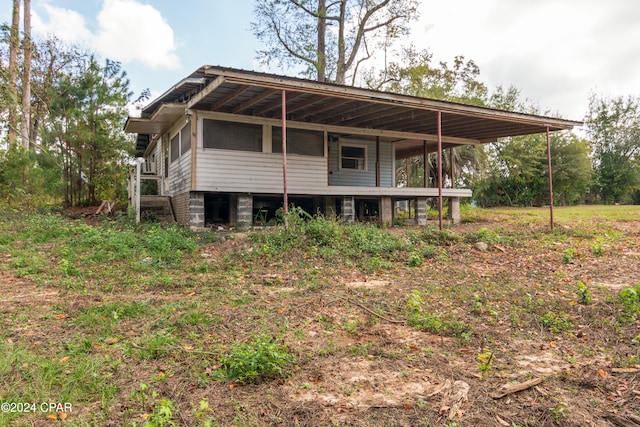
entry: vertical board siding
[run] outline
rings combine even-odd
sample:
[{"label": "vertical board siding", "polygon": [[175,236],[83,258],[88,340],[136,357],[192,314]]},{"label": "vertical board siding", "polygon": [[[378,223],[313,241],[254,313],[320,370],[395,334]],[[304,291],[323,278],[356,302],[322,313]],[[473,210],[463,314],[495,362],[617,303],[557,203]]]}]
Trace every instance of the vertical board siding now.
[{"label": "vertical board siding", "polygon": [[[249,152],[217,149],[199,149],[196,159],[196,173],[197,191],[233,192],[270,193],[278,194],[283,192],[283,177],[282,154]],[[311,190],[320,191],[327,189],[327,167],[326,158],[315,156],[287,155],[287,170],[288,192],[292,193],[303,194]]]},{"label": "vertical board siding", "polygon": [[[340,146],[339,141],[329,141],[330,159],[330,164],[329,185],[338,186],[355,186],[376,187],[376,141],[356,140],[349,139],[343,141],[344,143],[362,145],[367,147],[367,171],[340,169]],[[392,162],[393,152],[393,144],[381,141],[380,146],[380,185],[383,187],[391,187],[393,184],[393,166]]]}]

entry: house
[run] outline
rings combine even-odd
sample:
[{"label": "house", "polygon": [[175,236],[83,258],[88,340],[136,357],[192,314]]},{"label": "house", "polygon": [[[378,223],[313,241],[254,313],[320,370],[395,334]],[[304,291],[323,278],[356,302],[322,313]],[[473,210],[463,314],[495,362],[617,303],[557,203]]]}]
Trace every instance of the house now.
[{"label": "house", "polygon": [[270,219],[278,208],[295,204],[310,212],[336,214],[349,221],[373,219],[387,223],[394,220],[397,206],[412,204],[415,223],[426,224],[428,199],[436,200],[442,226],[442,200],[448,199],[451,220],[459,220],[459,199],[472,196],[470,189],[456,188],[442,180],[442,163],[438,162],[436,185],[427,181],[419,188],[397,186],[395,168],[396,160],[437,153],[463,145],[479,145],[504,137],[571,129],[581,122],[523,114],[256,72],[213,66],[203,66],[178,83],[144,108],[140,118],[130,117],[125,126],[126,132],[137,133],[136,150],[143,159],[142,178],[153,183],[153,190],[170,201],[177,222],[198,229],[214,223],[251,224]]}]

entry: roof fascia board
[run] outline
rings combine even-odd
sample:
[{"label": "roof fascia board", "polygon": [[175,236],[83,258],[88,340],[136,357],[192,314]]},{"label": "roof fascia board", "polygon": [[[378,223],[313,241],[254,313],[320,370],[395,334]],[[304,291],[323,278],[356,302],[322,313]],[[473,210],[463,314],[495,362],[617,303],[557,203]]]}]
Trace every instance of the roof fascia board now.
[{"label": "roof fascia board", "polygon": [[158,133],[156,132],[138,132],[129,130],[130,125],[137,124],[148,123],[150,124],[158,120],[159,116],[160,116],[166,113],[171,114],[172,110],[176,113],[181,110],[187,111],[184,109],[185,105],[184,104],[174,103],[164,103],[153,113],[151,117],[147,118],[134,118],[130,117],[127,121],[124,129],[126,133]]}]

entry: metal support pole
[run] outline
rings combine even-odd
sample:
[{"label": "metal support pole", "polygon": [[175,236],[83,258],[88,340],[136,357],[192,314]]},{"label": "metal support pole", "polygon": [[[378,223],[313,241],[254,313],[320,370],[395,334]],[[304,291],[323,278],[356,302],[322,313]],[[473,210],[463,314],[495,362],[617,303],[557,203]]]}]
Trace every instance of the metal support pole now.
[{"label": "metal support pole", "polygon": [[437,155],[438,157],[437,161],[438,173],[438,209],[439,229],[443,231],[443,204],[442,185],[443,187],[442,178],[443,174],[442,155],[442,112],[438,110],[437,115],[437,139],[438,151]]},{"label": "metal support pole", "polygon": [[549,192],[550,212],[550,229],[554,229],[554,221],[553,208],[554,204],[553,197],[552,171],[551,160],[550,135],[549,127],[546,127],[546,137],[547,149],[548,171]]},{"label": "metal support pole", "polygon": [[285,225],[287,225],[286,220],[286,216],[288,213],[288,203],[287,180],[287,166],[286,162],[287,158],[286,121],[286,91],[282,89],[282,142],[283,164],[283,197],[285,220]]}]

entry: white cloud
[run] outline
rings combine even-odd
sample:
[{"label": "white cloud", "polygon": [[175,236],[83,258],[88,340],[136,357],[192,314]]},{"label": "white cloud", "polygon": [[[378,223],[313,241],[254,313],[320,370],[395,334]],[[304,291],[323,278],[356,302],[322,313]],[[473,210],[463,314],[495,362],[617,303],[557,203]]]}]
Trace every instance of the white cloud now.
[{"label": "white cloud", "polygon": [[87,28],[85,18],[77,12],[72,10],[54,7],[45,3],[43,6],[48,21],[44,21],[40,15],[36,12],[32,10],[32,18],[31,20],[33,33],[45,36],[54,36],[66,43],[81,44],[90,44],[93,38],[93,36]]},{"label": "white cloud", "polygon": [[170,69],[179,67],[179,59],[175,52],[176,48],[173,30],[157,9],[150,5],[142,4],[134,0],[105,0],[98,17],[99,30],[95,42],[97,48],[104,56],[124,62],[138,61],[152,68],[166,68]]},{"label": "white cloud", "polygon": [[436,60],[451,61],[455,55],[462,54],[480,66],[481,72],[480,78],[492,88],[499,84],[507,86],[512,84],[521,89],[524,96],[539,104],[542,110],[550,109],[572,119],[581,119],[586,110],[590,91],[636,95],[640,85],[640,44],[632,42],[640,37],[640,28],[637,24],[637,17],[640,12],[640,3],[626,0],[583,0],[579,3],[572,0],[537,0],[533,2],[515,2],[511,0],[453,0],[449,2],[424,2],[421,21],[415,25],[413,34],[418,45],[430,49]]},{"label": "white cloud", "polygon": [[32,25],[34,33],[44,35],[54,35],[65,42],[88,46],[104,57],[126,63],[137,62],[152,68],[174,69],[180,67],[180,60],[176,53],[176,47],[173,30],[157,9],[150,5],[143,4],[135,0],[105,0],[97,17],[97,28],[93,31],[89,29],[85,17],[75,11],[56,7],[46,3],[42,5],[43,17],[34,10],[32,14]]}]

